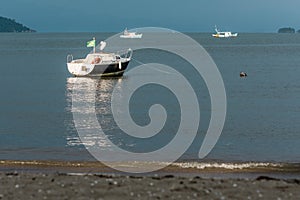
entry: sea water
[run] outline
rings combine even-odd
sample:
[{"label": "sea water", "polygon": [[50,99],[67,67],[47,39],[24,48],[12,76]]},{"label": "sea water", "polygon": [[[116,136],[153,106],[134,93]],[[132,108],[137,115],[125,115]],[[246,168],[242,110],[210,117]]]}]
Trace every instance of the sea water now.
[{"label": "sea water", "polygon": [[[68,72],[66,66],[66,56],[71,53],[75,57],[84,57],[91,49],[85,47],[87,41],[94,37],[99,41],[104,40],[113,34],[107,33],[3,33],[0,36],[0,59],[1,63],[0,84],[1,93],[0,104],[0,160],[28,160],[91,161],[95,160],[86,149],[89,144],[82,144],[75,127],[72,111],[72,96],[74,92],[74,82],[79,79],[87,93],[90,86],[96,87],[95,100],[95,108],[98,120],[108,138],[121,148],[134,152],[149,152],[162,148],[174,138],[180,122],[180,104],[173,94],[165,88],[158,85],[146,85],[134,94],[130,106],[132,118],[136,123],[142,126],[150,123],[148,113],[150,105],[161,104],[166,110],[168,117],[165,125],[157,136],[148,139],[138,139],[130,137],[120,131],[115,122],[111,110],[111,95],[116,85],[121,85],[136,75],[129,71],[142,63],[151,63],[155,62],[167,64],[184,74],[192,85],[197,96],[201,112],[201,119],[195,140],[187,151],[178,160],[193,163],[203,161],[197,157],[209,124],[211,109],[209,93],[201,76],[196,75],[187,62],[170,53],[156,50],[146,49],[134,52],[133,57],[124,76],[120,78],[74,78]],[[300,34],[251,34],[241,33],[237,38],[225,39],[215,39],[208,33],[188,33],[188,35],[204,47],[216,64],[223,78],[227,97],[227,111],[225,125],[217,144],[204,161],[221,163],[235,162],[300,163],[300,122],[300,83],[299,79],[300,69]],[[147,78],[155,76],[165,78],[164,72],[157,71],[151,74],[138,74]],[[248,76],[242,79],[239,75],[241,71],[246,72]],[[103,148],[110,148],[103,143]]]}]

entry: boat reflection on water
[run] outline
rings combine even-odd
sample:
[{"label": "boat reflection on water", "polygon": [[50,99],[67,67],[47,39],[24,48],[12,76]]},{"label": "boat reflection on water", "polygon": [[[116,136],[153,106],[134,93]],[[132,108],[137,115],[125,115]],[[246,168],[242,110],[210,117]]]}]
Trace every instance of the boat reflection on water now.
[{"label": "boat reflection on water", "polygon": [[[107,155],[116,151],[116,147],[129,152],[142,153],[152,152],[164,147],[167,144],[175,137],[180,123],[180,106],[174,94],[165,88],[154,84],[145,85],[135,90],[128,103],[124,92],[130,85],[131,77],[137,74],[131,74],[131,76],[125,76],[117,78],[109,78],[73,77],[67,79],[67,103],[68,101],[67,111],[70,115],[69,120],[66,125],[70,131],[68,131],[67,142],[68,146],[73,147],[84,147],[91,151],[105,150]],[[145,137],[145,132],[141,131],[139,133],[142,137],[136,137],[131,135],[118,126],[118,124],[125,124],[126,127],[131,121],[139,126],[146,127],[151,121],[149,114],[151,106],[159,103],[165,110],[168,115],[166,122],[158,133],[150,137]],[[113,114],[112,109],[112,98],[117,97],[119,102],[124,102],[123,107]],[[124,108],[130,109],[130,119],[126,118],[115,118],[114,114],[118,114],[118,112],[124,112]],[[119,120],[118,123],[114,120]]]},{"label": "boat reflection on water", "polygon": [[[83,144],[86,148],[96,145],[101,148],[109,148],[109,144],[107,143],[106,138],[101,138],[97,133],[85,134],[83,139],[78,137],[77,131],[75,127],[74,118],[74,113],[84,116],[84,115],[89,116],[96,114],[99,123],[103,131],[108,134],[118,128],[115,124],[112,114],[111,109],[111,100],[112,92],[117,83],[126,77],[112,78],[102,78],[76,77],[72,77],[67,79],[66,87],[67,95],[67,112],[71,115],[73,115],[68,122],[65,122],[68,129],[68,134],[66,137],[67,145],[71,147],[74,146],[78,146]],[[84,124],[85,128],[91,129],[97,128],[95,124],[88,120]],[[71,105],[76,104],[76,107]],[[95,106],[90,106],[91,104]]]}]

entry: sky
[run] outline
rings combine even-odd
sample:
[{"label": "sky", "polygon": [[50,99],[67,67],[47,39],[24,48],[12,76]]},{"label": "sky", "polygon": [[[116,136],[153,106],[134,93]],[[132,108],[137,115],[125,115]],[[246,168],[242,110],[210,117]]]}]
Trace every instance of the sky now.
[{"label": "sky", "polygon": [[11,18],[39,32],[121,32],[126,27],[130,28],[149,27],[162,27],[184,32],[213,32],[215,24],[220,29],[225,31],[250,32],[275,32],[282,27],[293,27],[297,30],[300,29],[300,0],[179,0],[77,0],[1,0],[0,12],[0,16]]}]

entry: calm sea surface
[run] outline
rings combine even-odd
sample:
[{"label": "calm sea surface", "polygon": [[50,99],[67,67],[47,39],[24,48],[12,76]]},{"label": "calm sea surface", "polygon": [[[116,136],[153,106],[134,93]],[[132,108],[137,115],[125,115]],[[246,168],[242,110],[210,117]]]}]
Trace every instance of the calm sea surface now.
[{"label": "calm sea surface", "polygon": [[[221,136],[216,146],[206,159],[218,162],[276,162],[299,163],[300,159],[300,34],[240,34],[238,38],[224,40],[212,38],[209,34],[194,34],[187,34],[201,44],[213,58],[223,77],[227,95],[227,115],[225,125]],[[106,33],[30,33],[26,34],[0,34],[0,89],[1,93],[0,104],[0,160],[57,160],[66,161],[70,160],[85,161],[95,160],[81,143],[75,128],[72,113],[72,92],[75,79],[68,72],[66,66],[66,56],[71,53],[76,57],[84,56],[91,50],[85,47],[86,42],[94,36],[99,40],[104,40],[113,34]],[[158,103],[162,104],[168,113],[168,119],[160,135],[149,140],[136,140],[121,134],[112,117],[110,105],[111,92],[116,84],[126,83],[134,74],[127,72],[123,78],[117,79],[101,79],[81,78],[80,80],[87,91],[90,85],[96,88],[96,109],[99,122],[110,139],[123,148],[135,152],[148,152],[162,147],[174,138],[180,119],[179,105],[174,95],[164,88],[154,85],[145,86],[134,95],[130,108],[132,112],[132,117],[139,126],[149,124],[148,109],[150,105]],[[210,105],[209,94],[203,80],[195,75],[192,70],[186,70],[189,66],[183,61],[165,52],[146,50],[135,51],[128,71],[141,63],[158,62],[162,61],[178,70],[184,71],[184,75],[189,79],[198,97],[201,111],[201,121],[197,136],[192,145],[180,159],[197,161],[197,155],[208,126],[210,115]],[[164,76],[162,71],[155,74],[141,74],[141,76]],[[244,71],[248,74],[248,78],[239,78],[240,71]]]}]

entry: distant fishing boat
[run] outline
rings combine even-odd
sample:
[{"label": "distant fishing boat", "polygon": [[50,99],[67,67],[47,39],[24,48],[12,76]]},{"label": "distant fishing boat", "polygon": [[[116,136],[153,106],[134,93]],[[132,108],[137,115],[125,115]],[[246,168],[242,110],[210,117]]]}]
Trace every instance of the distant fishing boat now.
[{"label": "distant fishing boat", "polygon": [[226,32],[222,32],[218,30],[216,26],[215,25],[215,29],[216,33],[211,35],[214,37],[219,38],[224,38],[237,37],[238,35],[238,33]]},{"label": "distant fishing boat", "polygon": [[128,49],[114,53],[101,52],[106,46],[106,42],[101,41],[99,50],[101,51],[96,53],[96,43],[95,38],[87,43],[87,47],[94,47],[93,53],[89,53],[85,58],[81,59],[77,59],[73,60],[73,56],[68,54],[67,59],[67,66],[68,70],[72,75],[77,76],[122,76],[126,69],[131,59],[132,55],[132,50]]},{"label": "distant fishing boat", "polygon": [[124,34],[120,35],[120,38],[133,38],[131,39],[136,38],[142,38],[142,35],[144,34],[134,32],[130,32],[126,29],[128,28],[126,28],[123,33]]}]

